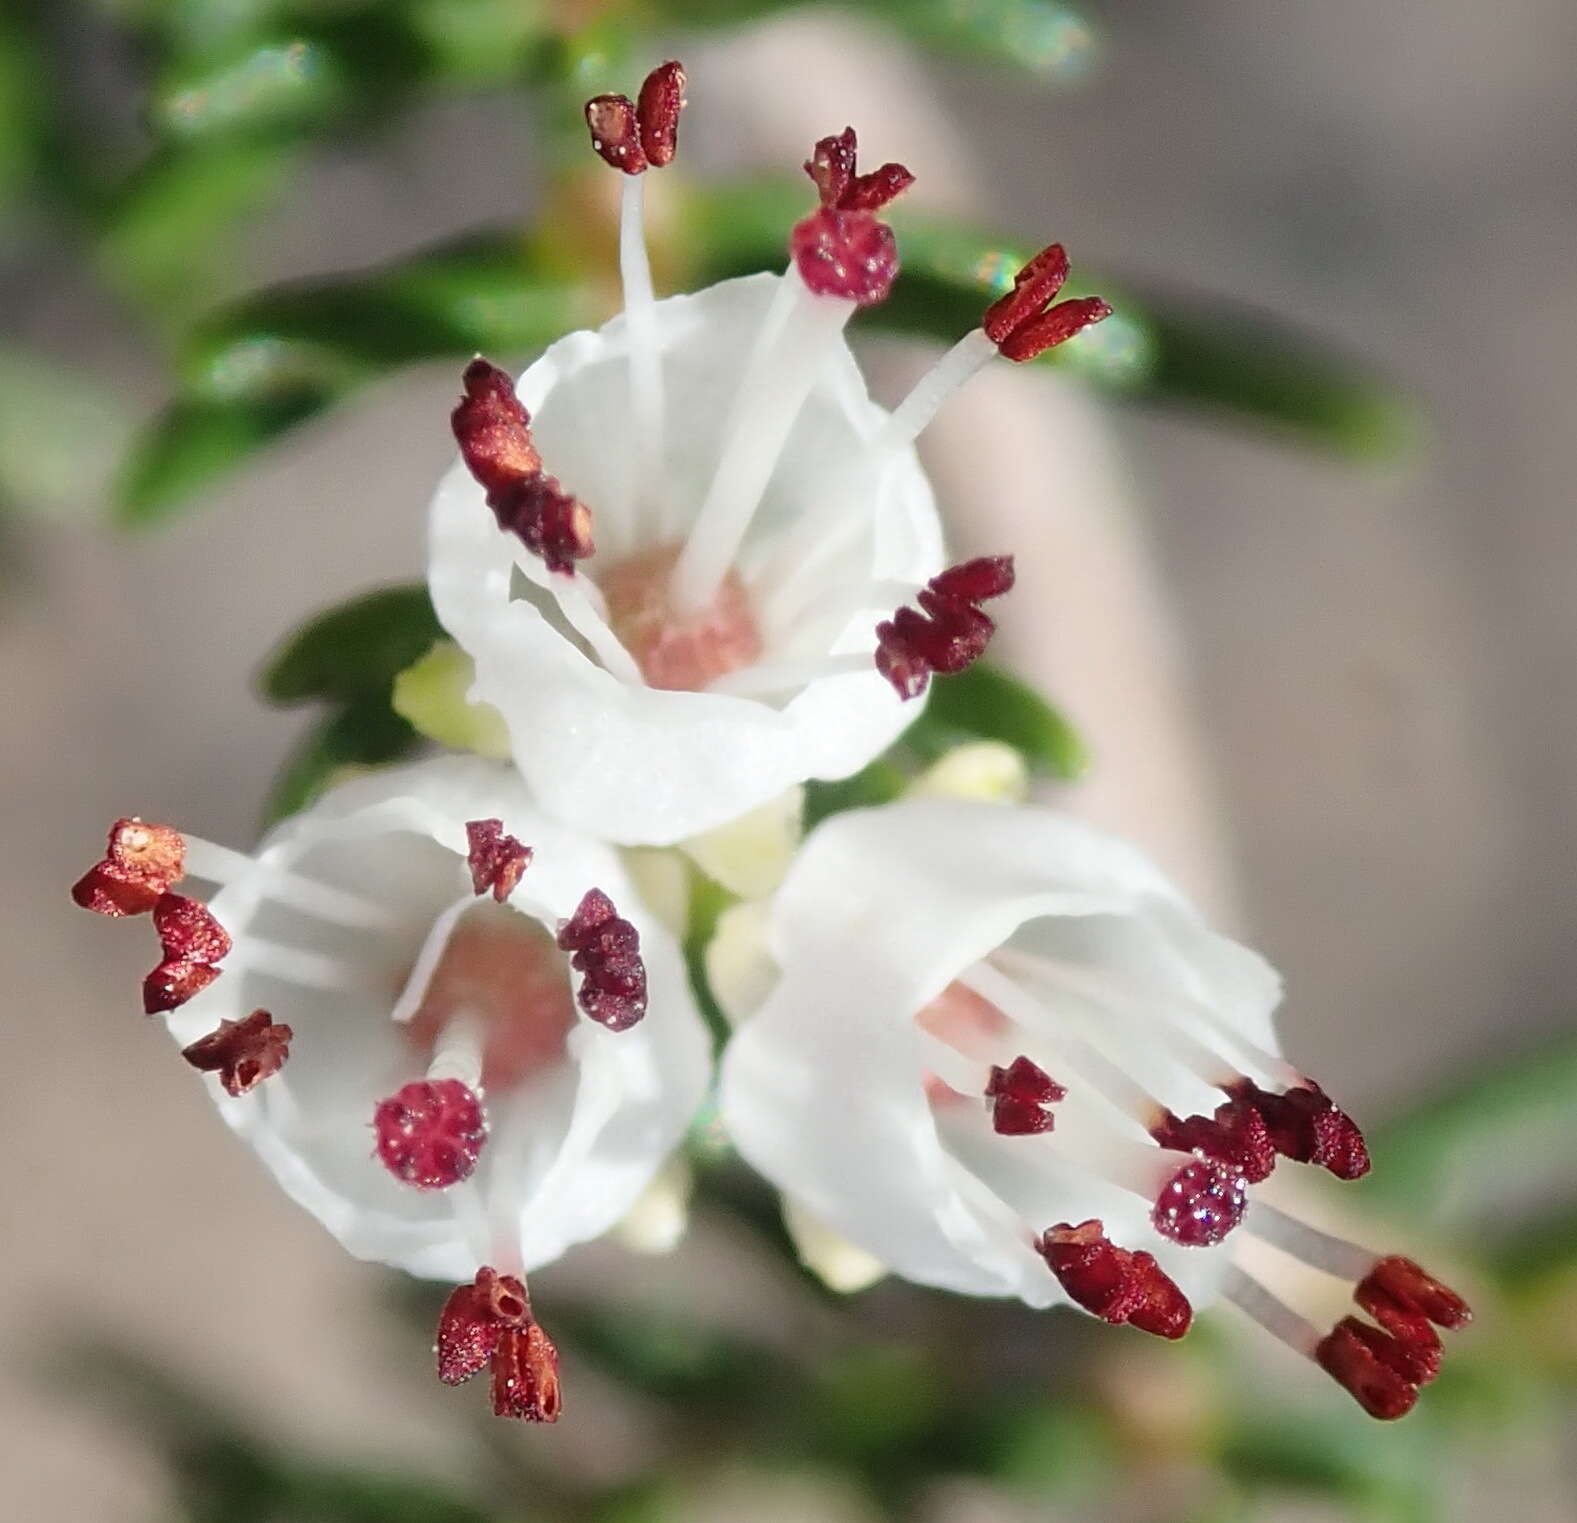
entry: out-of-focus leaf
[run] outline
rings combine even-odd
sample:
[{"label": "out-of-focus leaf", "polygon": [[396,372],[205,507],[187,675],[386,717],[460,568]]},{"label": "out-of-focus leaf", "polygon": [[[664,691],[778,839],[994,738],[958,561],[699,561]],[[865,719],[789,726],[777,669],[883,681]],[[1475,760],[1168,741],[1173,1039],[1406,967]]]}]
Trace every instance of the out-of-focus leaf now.
[{"label": "out-of-focus leaf", "polygon": [[1066,719],[1031,687],[995,666],[979,662],[959,674],[935,679],[924,714],[905,736],[905,741],[924,755],[938,754],[964,737],[998,740],[1021,752],[1035,773],[1063,781],[1075,781],[1086,773],[1090,759],[1080,737]]},{"label": "out-of-focus leaf", "polygon": [[[1117,281],[1086,266],[1075,249],[1075,275],[1067,294],[1101,293],[1113,303],[1115,315],[1034,363],[1060,366],[1101,391],[1150,402],[1179,405],[1275,426],[1320,446],[1362,458],[1392,453],[1412,439],[1416,424],[1409,407],[1357,364],[1273,318],[1207,298],[1146,295],[1138,282]],[[862,319],[867,326],[952,342],[977,325],[986,304],[1011,285],[1013,272],[1033,249],[1028,244],[906,211],[900,206],[893,212],[904,268],[890,298]],[[705,279],[782,266],[789,227],[810,208],[809,190],[786,182],[707,187],[691,201],[692,233]]]},{"label": "out-of-focus leaf", "polygon": [[345,701],[373,694],[387,695],[395,678],[444,636],[424,585],[418,583],[380,588],[314,617],[289,637],[266,662],[260,678],[260,690],[269,703],[290,704],[313,699]]},{"label": "out-of-focus leaf", "polygon": [[239,134],[251,137],[287,134],[322,124],[346,110],[352,88],[338,55],[322,40],[306,34],[282,34],[267,39],[247,40],[239,50],[223,56],[200,55],[198,61],[180,63],[154,87],[146,107],[151,126],[170,141],[193,141]]},{"label": "out-of-focus leaf", "polygon": [[834,781],[812,781],[806,784],[804,823],[807,833],[823,820],[845,810],[888,803],[900,796],[911,780],[911,774],[895,760],[883,756],[848,778]]},{"label": "out-of-focus leaf", "polygon": [[385,765],[404,759],[421,746],[421,739],[408,723],[390,710],[386,693],[357,698],[315,723],[281,771],[265,805],[264,821],[268,826],[305,808],[345,774],[360,768]]},{"label": "out-of-focus leaf", "polygon": [[43,511],[98,510],[106,497],[113,466],[130,433],[130,417],[119,400],[98,380],[36,354],[0,347],[0,497],[21,508]]},{"label": "out-of-focus leaf", "polygon": [[43,133],[40,71],[31,36],[23,27],[20,17],[0,12],[0,215],[14,198],[25,191],[41,154]]},{"label": "out-of-focus leaf", "polygon": [[973,56],[984,62],[1019,68],[1047,80],[1068,81],[1082,76],[1092,64],[1097,38],[1086,18],[1057,0],[934,0],[870,0],[867,8],[916,42],[939,51],[950,60]]},{"label": "out-of-focus leaf", "polygon": [[481,234],[372,271],[268,289],[212,316],[194,330],[179,361],[185,395],[164,412],[140,442],[125,482],[121,515],[127,524],[149,524],[167,515],[289,429],[329,408],[365,382],[400,366],[444,357],[461,361],[482,350],[502,360],[542,346],[585,321],[594,312],[585,290],[566,274],[545,274],[534,263],[517,234]]},{"label": "out-of-focus leaf", "polygon": [[689,918],[682,948],[689,977],[696,1000],[713,1040],[715,1050],[720,1051],[730,1035],[731,1027],[713,993],[707,976],[705,954],[723,912],[737,901],[737,897],[692,864],[690,870]]},{"label": "out-of-focus leaf", "polygon": [[171,405],[135,440],[124,463],[118,493],[117,518],[128,527],[145,527],[161,520],[272,441],[322,409],[322,398],[311,392],[278,395],[257,402],[181,401]]},{"label": "out-of-focus leaf", "polygon": [[1574,1184],[1571,1160],[1572,1117],[1577,1116],[1577,1039],[1534,1050],[1492,1071],[1474,1070],[1470,1078],[1369,1133],[1376,1167],[1360,1188],[1358,1198],[1398,1218],[1436,1227],[1491,1222],[1503,1225],[1520,1204],[1572,1198]]},{"label": "out-of-focus leaf", "polygon": [[1496,1233],[1486,1246],[1489,1265],[1505,1284],[1515,1289],[1564,1273],[1577,1273],[1577,1206],[1569,1206],[1551,1215],[1542,1217],[1516,1229]]},{"label": "out-of-focus leaf", "polygon": [[996,1421],[981,1425],[990,1442],[990,1450],[979,1457],[980,1468],[994,1479],[1028,1496],[1042,1497],[1054,1495],[1065,1505],[1073,1502],[1118,1466],[1117,1445],[1108,1419],[1096,1409],[1071,1399],[1006,1402]]},{"label": "out-of-focus leaf", "polygon": [[428,49],[428,66],[448,82],[474,89],[504,83],[519,77],[550,20],[544,0],[405,0],[404,8],[413,31]]},{"label": "out-of-focus leaf", "polygon": [[283,185],[299,154],[295,148],[283,143],[253,141],[166,151],[149,160],[117,195],[100,229],[96,250],[99,265],[110,285],[136,299],[163,328],[170,329],[235,285],[230,234],[240,221],[270,199]]}]

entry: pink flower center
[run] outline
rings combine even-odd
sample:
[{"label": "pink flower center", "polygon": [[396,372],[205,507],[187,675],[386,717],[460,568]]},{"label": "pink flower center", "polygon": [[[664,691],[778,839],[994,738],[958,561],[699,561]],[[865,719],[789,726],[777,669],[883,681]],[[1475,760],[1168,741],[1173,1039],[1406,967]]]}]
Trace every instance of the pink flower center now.
[{"label": "pink flower center", "polygon": [[647,551],[623,560],[600,576],[600,587],[606,599],[610,625],[652,688],[674,691],[701,691],[717,678],[757,661],[762,649],[760,632],[741,579],[730,570],[710,606],[693,616],[681,615],[674,610],[669,588],[680,547],[675,545]]},{"label": "pink flower center", "polygon": [[445,1028],[454,1020],[465,1020],[477,1033],[483,1054],[482,1083],[487,1091],[518,1084],[564,1059],[566,1038],[577,1018],[566,961],[549,932],[525,915],[483,903],[465,914],[456,925],[407,1030],[408,1039],[424,1060],[430,1058]]}]

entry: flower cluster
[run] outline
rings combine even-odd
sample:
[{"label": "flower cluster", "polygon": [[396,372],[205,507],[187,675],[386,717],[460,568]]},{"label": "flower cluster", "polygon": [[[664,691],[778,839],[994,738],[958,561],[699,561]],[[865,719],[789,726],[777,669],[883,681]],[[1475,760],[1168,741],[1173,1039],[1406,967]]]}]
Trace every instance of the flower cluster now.
[{"label": "flower cluster", "polygon": [[[1058,1304],[1174,1340],[1212,1299],[1229,1299],[1326,1369],[1377,1417],[1400,1416],[1439,1369],[1439,1329],[1467,1321],[1462,1301],[1406,1258],[1377,1255],[1304,1226],[1256,1193],[1282,1159],[1357,1179],[1370,1161],[1352,1118],[1280,1055],[1271,1022],[1280,981],[1256,955],[1211,931],[1151,865],[1126,845],[1040,808],[954,798],[956,777],[887,805],[835,814],[799,843],[800,784],[846,777],[876,760],[914,719],[930,687],[980,659],[996,627],[981,605],[1012,590],[1012,555],[945,564],[939,518],[914,442],[948,396],[992,359],[1031,360],[1109,314],[1099,297],[1059,300],[1069,261],[1053,243],[891,413],[869,399],[843,333],[855,311],[885,299],[900,271],[900,238],[881,215],[914,178],[900,163],[859,173],[854,129],[822,139],[805,166],[820,203],[789,232],[787,268],[656,301],[642,234],[645,172],[674,160],[687,80],[670,62],[630,98],[600,95],[585,108],[594,149],[622,178],[623,316],[555,343],[519,380],[480,356],[465,369],[451,423],[459,454],[431,504],[428,587],[470,679],[469,702],[495,710],[508,737],[507,761],[448,755],[342,782],[244,855],[164,825],[123,818],[73,898],[111,919],[150,914],[162,954],[142,993],[282,1187],[355,1254],[453,1284],[436,1336],[439,1379],[455,1385],[488,1367],[499,1415],[553,1422],[561,1409],[556,1350],[531,1309],[527,1273],[619,1223],[664,1173],[712,1079],[711,1050],[679,944],[639,888],[624,847],[678,847],[741,898],[706,955],[720,1003],[740,1022],[720,1065],[721,1113],[741,1154],[782,1191],[791,1229],[931,1287]],[[1374,1324],[1349,1316],[1323,1330],[1279,1300],[1242,1247],[1259,1242],[1345,1281]],[[187,874],[217,886],[208,904],[174,891]]]}]

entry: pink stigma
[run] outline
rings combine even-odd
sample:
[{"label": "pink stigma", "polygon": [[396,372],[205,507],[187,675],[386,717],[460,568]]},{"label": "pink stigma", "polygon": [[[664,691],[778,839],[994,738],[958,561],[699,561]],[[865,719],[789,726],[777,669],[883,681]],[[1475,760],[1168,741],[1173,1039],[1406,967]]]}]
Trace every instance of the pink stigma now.
[{"label": "pink stigma", "polygon": [[954,566],[935,577],[916,596],[920,612],[908,606],[898,608],[892,619],[877,625],[876,667],[906,702],[923,694],[932,674],[954,674],[967,668],[984,653],[997,625],[979,606],[979,602],[1005,594],[1014,584],[1014,565],[1012,556],[983,557]]},{"label": "pink stigma", "polygon": [[1151,1212],[1152,1223],[1159,1234],[1185,1247],[1212,1246],[1219,1243],[1242,1222],[1248,1203],[1246,1178],[1235,1168],[1214,1158],[1199,1156],[1183,1166],[1164,1185]]},{"label": "pink stigma", "polygon": [[181,1056],[198,1071],[216,1073],[223,1088],[232,1098],[244,1095],[282,1068],[288,1057],[293,1034],[291,1026],[274,1023],[269,1012],[259,1009],[240,1021],[222,1020],[215,1031],[184,1048]]},{"label": "pink stigma", "polygon": [[647,984],[644,964],[639,952],[639,934],[633,924],[619,916],[611,900],[600,889],[592,888],[584,895],[572,917],[560,925],[557,941],[561,950],[572,952],[571,965],[584,976],[576,1000],[587,1015],[613,1032],[629,1029],[645,1016],[647,1005]]},{"label": "pink stigma", "polygon": [[469,1087],[455,1079],[413,1081],[377,1105],[373,1119],[378,1157],[394,1177],[418,1189],[444,1189],[463,1181],[473,1172],[486,1139],[486,1124],[480,1099]]}]

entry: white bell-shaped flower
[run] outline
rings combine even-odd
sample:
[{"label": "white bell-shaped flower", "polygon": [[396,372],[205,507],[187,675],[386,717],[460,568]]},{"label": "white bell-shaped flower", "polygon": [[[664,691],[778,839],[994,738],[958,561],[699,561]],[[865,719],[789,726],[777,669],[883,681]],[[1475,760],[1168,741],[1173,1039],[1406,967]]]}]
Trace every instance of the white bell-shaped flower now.
[{"label": "white bell-shaped flower", "polygon": [[[934,797],[835,816],[810,835],[773,905],[766,936],[777,982],[731,1040],[722,1076],[723,1119],[743,1155],[799,1205],[907,1278],[951,1291],[1017,1297],[1038,1308],[1068,1300],[1105,1319],[1175,1339],[1188,1330],[1194,1310],[1224,1294],[1329,1370],[1377,1416],[1399,1416],[1439,1366],[1434,1324],[1458,1326],[1467,1309],[1414,1265],[1326,1237],[1250,1196],[1281,1157],[1319,1164],[1345,1180],[1368,1170],[1367,1150],[1352,1120],[1278,1055],[1271,1017],[1281,995],[1279,976],[1256,954],[1211,931],[1149,861],[1128,845],[1049,811]],[[1272,1297],[1241,1250],[1257,1240],[1350,1282],[1380,1328],[1349,1317],[1324,1334]]]},{"label": "white bell-shaped flower", "polygon": [[[189,1062],[207,1072],[222,1116],[254,1148],[285,1191],[356,1255],[430,1278],[468,1283],[470,1350],[486,1343],[494,1361],[495,1407],[509,1415],[551,1420],[558,1408],[550,1345],[529,1315],[523,1275],[617,1224],[666,1164],[710,1084],[710,1046],[675,940],[642,905],[614,850],[545,816],[512,768],[474,758],[450,758],[385,771],[341,785],[270,833],[251,856],[141,821],[118,822],[106,857],[73,891],[79,903],[114,917],[151,912],[165,956],[144,987],[145,1009],[163,1014]],[[220,885],[207,906],[173,890],[184,875]],[[452,1357],[440,1372],[455,1380],[475,1370]]]}]

